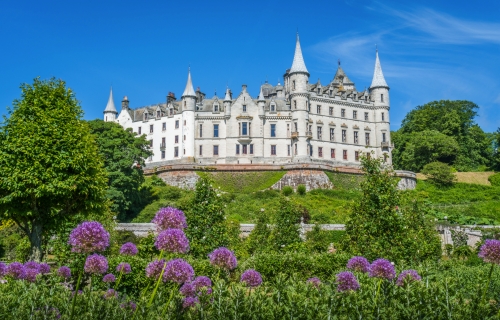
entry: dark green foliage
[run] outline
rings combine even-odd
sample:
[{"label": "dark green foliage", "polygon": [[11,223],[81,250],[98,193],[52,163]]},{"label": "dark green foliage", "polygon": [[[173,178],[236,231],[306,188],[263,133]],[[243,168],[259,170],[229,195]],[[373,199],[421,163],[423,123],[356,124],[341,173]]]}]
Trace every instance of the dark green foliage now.
[{"label": "dark green foliage", "polygon": [[490,182],[492,186],[500,186],[500,173],[496,173],[488,177],[488,181]]},{"label": "dark green foliage", "polygon": [[87,123],[82,120],[83,113],[72,90],[67,88],[64,81],[53,79],[44,82],[36,77],[32,85],[23,84],[21,98],[13,102],[14,107],[5,119],[0,130],[0,207],[1,219],[13,219],[28,237],[31,244],[31,259],[40,260],[43,254],[42,247],[45,237],[49,237],[51,232],[64,222],[94,213],[104,214],[107,210],[105,194],[106,184],[106,173],[93,136]]},{"label": "dark green foliage", "polygon": [[287,197],[281,197],[279,201],[279,207],[277,211],[273,229],[271,235],[271,244],[274,250],[282,251],[290,249],[288,247],[294,244],[300,243],[301,241],[299,230],[299,225],[301,213],[296,204],[292,203]]},{"label": "dark green foliage", "polygon": [[200,177],[204,177],[210,179],[215,187],[220,188],[223,192],[240,193],[248,193],[263,190],[269,188],[281,179],[286,172],[287,171],[254,171],[252,172],[196,172]]},{"label": "dark green foliage", "polygon": [[453,242],[453,246],[456,248],[464,246],[468,246],[467,245],[468,236],[467,233],[461,230],[450,230],[451,232],[451,237]]},{"label": "dark green foliage", "polygon": [[305,195],[306,193],[306,186],[301,184],[297,186],[297,193],[301,195]]},{"label": "dark green foliage", "polygon": [[308,248],[311,252],[325,253],[333,242],[331,235],[329,231],[321,229],[320,225],[316,224],[311,231],[306,233],[306,244]]},{"label": "dark green foliage", "polygon": [[264,252],[270,250],[269,245],[271,230],[269,226],[269,218],[264,210],[262,210],[257,213],[257,220],[254,227],[249,236],[246,240],[247,248],[249,254],[253,254],[257,252]]},{"label": "dark green foliage", "polygon": [[224,205],[219,194],[214,189],[211,185],[211,181],[201,176],[196,185],[194,197],[186,213],[188,227],[186,233],[190,241],[191,250],[189,251],[195,256],[200,257],[204,257],[218,247],[229,245],[229,239],[225,222],[224,209]]},{"label": "dark green foliage", "polygon": [[437,185],[442,186],[448,186],[452,184],[456,179],[455,175],[453,174],[452,169],[448,164],[436,161],[426,164],[423,168],[421,172],[426,176],[429,181]]},{"label": "dark green foliage", "polygon": [[292,187],[290,186],[284,186],[281,191],[284,196],[290,196],[294,191]]}]

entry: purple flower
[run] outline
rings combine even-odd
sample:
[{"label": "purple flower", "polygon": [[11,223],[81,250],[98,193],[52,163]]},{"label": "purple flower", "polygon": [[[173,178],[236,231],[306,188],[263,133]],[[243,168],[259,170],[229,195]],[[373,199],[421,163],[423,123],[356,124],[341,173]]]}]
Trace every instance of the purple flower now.
[{"label": "purple flower", "polygon": [[19,262],[14,262],[10,264],[9,264],[7,268],[7,274],[15,279],[24,279],[26,275],[26,270],[23,264]]},{"label": "purple flower", "polygon": [[160,232],[155,241],[155,245],[158,250],[164,250],[168,252],[177,253],[186,253],[189,249],[189,242],[186,236],[182,230],[178,229],[167,229]]},{"label": "purple flower", "polygon": [[479,257],[483,259],[484,262],[489,263],[499,264],[500,266],[500,240],[487,239],[484,244],[480,247],[480,251],[478,255]]},{"label": "purple flower", "polygon": [[71,231],[69,238],[68,244],[72,245],[72,252],[83,253],[90,253],[102,251],[106,250],[109,244],[110,235],[99,222],[91,221],[93,222],[84,222],[79,225]]},{"label": "purple flower", "polygon": [[107,274],[103,277],[102,281],[106,283],[111,283],[116,281],[116,277],[113,274],[109,273],[111,274]]},{"label": "purple flower", "polygon": [[71,271],[69,267],[65,266],[61,266],[57,271],[57,275],[63,278],[67,279],[71,277]]},{"label": "purple flower", "polygon": [[364,257],[360,256],[355,256],[349,260],[347,264],[347,268],[356,271],[363,272],[365,273],[369,271],[370,265],[369,261]]},{"label": "purple flower", "polygon": [[35,282],[38,275],[40,274],[38,269],[31,268],[27,268],[26,270],[25,268],[25,274],[24,279],[30,282]]},{"label": "purple flower", "polygon": [[127,302],[129,303],[124,303],[120,304],[120,308],[125,309],[130,309],[131,311],[135,311],[137,307],[137,305],[132,301]]},{"label": "purple flower", "polygon": [[320,279],[316,277],[312,277],[314,278],[309,278],[306,282],[306,283],[311,285],[317,288],[319,288],[322,283]]},{"label": "purple flower", "polygon": [[418,274],[416,270],[411,269],[409,270],[405,270],[401,272],[397,279],[396,283],[398,286],[402,286],[406,283],[417,281],[420,281],[421,279],[420,275]]},{"label": "purple flower", "polygon": [[196,277],[193,281],[189,282],[185,282],[183,286],[180,289],[180,293],[185,296],[188,297],[194,297],[203,293],[203,288],[207,288],[206,292],[207,294],[211,294],[212,293],[212,289],[211,288],[212,284],[211,279],[205,276],[198,276],[200,277]]},{"label": "purple flower", "polygon": [[189,297],[191,296],[184,298],[183,303],[183,307],[184,309],[194,307],[199,303],[199,299],[196,297]]},{"label": "purple flower", "polygon": [[7,266],[2,262],[0,262],[0,278],[4,277],[6,275],[7,271]]},{"label": "purple flower", "polygon": [[46,263],[42,263],[40,264],[39,265],[39,270],[41,274],[48,274],[52,271],[51,270],[50,266]]},{"label": "purple flower", "polygon": [[40,265],[36,262],[32,261],[29,261],[24,263],[24,267],[27,271],[29,269],[38,271],[40,269]]},{"label": "purple flower", "polygon": [[192,282],[187,282],[183,284],[179,291],[183,296],[189,297],[193,297],[197,295],[197,292],[195,284]]},{"label": "purple flower", "polygon": [[209,253],[210,263],[213,265],[229,271],[235,269],[237,266],[237,260],[233,252],[228,249],[224,247],[219,247],[221,248],[215,249],[210,255]]},{"label": "purple flower", "polygon": [[162,271],[165,267],[166,263],[166,261],[162,259],[163,260],[157,260],[150,262],[147,266],[145,270],[146,272],[146,276],[150,278],[158,279]]},{"label": "purple flower", "polygon": [[138,250],[135,244],[130,242],[126,242],[128,243],[123,244],[121,248],[120,249],[120,254],[125,255],[135,256],[138,252]]},{"label": "purple flower", "polygon": [[107,299],[116,298],[118,297],[118,293],[113,289],[108,289],[104,294],[104,298]]},{"label": "purple flower", "polygon": [[167,282],[168,281],[172,281],[180,284],[191,281],[194,275],[194,271],[191,265],[182,259],[175,259],[168,262],[163,275],[163,281]]},{"label": "purple flower", "polygon": [[117,272],[122,272],[123,274],[127,274],[131,272],[131,268],[130,264],[123,262],[119,264],[116,269]]},{"label": "purple flower", "polygon": [[193,283],[195,286],[197,291],[204,287],[210,288],[212,285],[211,279],[205,276],[199,276],[194,279]]},{"label": "purple flower", "polygon": [[255,270],[251,269],[247,269],[241,276],[240,281],[244,283],[248,286],[251,287],[255,287],[259,286],[262,282],[262,278],[260,274],[260,273]]},{"label": "purple flower", "polygon": [[396,275],[395,269],[391,262],[385,259],[377,259],[370,265],[369,276],[372,277],[381,278],[390,280],[394,278]]},{"label": "purple flower", "polygon": [[171,228],[176,229],[185,229],[187,226],[186,219],[184,214],[181,210],[171,207],[166,208],[161,208],[156,214],[152,222],[157,225],[158,232],[164,230]]},{"label": "purple flower", "polygon": [[360,286],[356,278],[353,273],[346,271],[347,272],[342,272],[336,275],[337,287],[337,291],[340,292],[352,291],[356,291]]},{"label": "purple flower", "polygon": [[84,268],[85,272],[90,273],[100,274],[104,274],[108,269],[108,263],[107,259],[103,256],[98,254],[91,254],[93,255],[88,256],[85,263]]}]

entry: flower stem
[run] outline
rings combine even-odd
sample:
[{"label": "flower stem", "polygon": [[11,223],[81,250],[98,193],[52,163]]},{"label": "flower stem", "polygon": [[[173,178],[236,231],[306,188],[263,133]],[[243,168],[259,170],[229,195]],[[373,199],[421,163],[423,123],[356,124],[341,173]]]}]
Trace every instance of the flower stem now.
[{"label": "flower stem", "polygon": [[123,274],[123,266],[120,271],[120,273],[117,281],[115,287],[117,291]]},{"label": "flower stem", "polygon": [[489,273],[487,283],[484,289],[482,297],[481,304],[485,303],[486,293],[489,287],[493,271],[494,265],[494,263],[491,263],[491,267]]},{"label": "flower stem", "polygon": [[171,291],[169,298],[166,304],[162,313],[161,319],[162,318],[164,318],[169,305],[173,297],[174,291],[177,290],[177,284]]},{"label": "flower stem", "polygon": [[165,262],[163,266],[162,270],[159,276],[154,290],[151,296],[147,306],[148,308],[152,305],[154,298],[156,295],[159,285],[162,280],[162,277],[164,273],[167,262]]},{"label": "flower stem", "polygon": [[375,307],[377,303],[377,300],[379,293],[382,281],[383,281],[383,279],[379,279],[379,283],[378,284],[376,293],[374,301]]},{"label": "flower stem", "polygon": [[70,316],[70,320],[74,319],[73,318],[75,304],[77,295],[78,295],[78,291],[81,280],[83,274],[83,270],[81,270],[78,278],[77,283],[74,294],[72,304]]}]

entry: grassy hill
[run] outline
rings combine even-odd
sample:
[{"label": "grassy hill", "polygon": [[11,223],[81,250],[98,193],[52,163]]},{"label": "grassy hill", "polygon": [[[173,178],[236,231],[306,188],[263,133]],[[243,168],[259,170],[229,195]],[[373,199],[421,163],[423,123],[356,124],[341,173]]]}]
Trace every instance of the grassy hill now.
[{"label": "grassy hill", "polygon": [[[473,184],[491,185],[489,181],[488,182],[488,177],[494,174],[496,172],[456,172],[455,175],[457,179],[457,182]],[[426,180],[426,176],[420,173],[417,173],[417,179],[422,180]]]}]

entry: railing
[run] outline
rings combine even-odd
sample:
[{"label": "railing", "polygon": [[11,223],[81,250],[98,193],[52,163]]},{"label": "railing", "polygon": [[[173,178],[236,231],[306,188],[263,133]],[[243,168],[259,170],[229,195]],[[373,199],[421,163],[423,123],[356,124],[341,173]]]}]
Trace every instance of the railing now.
[{"label": "railing", "polygon": [[298,132],[297,131],[293,131],[291,134],[291,138],[298,138]]},{"label": "railing", "polygon": [[166,147],[166,143],[161,143],[160,146],[160,150],[164,150]]},{"label": "railing", "polygon": [[306,135],[309,139],[313,137],[311,136],[313,136],[311,131],[307,131],[306,134]]},{"label": "railing", "polygon": [[381,147],[390,147],[390,142],[386,141],[382,141],[384,142],[381,142]]}]

